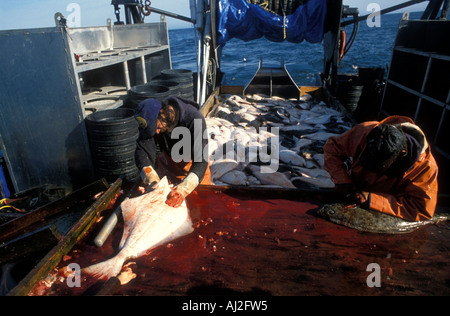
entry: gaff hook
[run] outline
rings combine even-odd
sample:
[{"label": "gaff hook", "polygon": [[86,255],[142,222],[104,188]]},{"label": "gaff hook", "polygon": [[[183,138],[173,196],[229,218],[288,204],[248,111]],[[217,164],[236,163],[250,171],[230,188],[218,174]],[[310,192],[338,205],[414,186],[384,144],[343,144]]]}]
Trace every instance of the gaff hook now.
[{"label": "gaff hook", "polygon": [[151,1],[147,0],[145,2],[145,4],[141,9],[144,16],[149,16],[151,13]]}]

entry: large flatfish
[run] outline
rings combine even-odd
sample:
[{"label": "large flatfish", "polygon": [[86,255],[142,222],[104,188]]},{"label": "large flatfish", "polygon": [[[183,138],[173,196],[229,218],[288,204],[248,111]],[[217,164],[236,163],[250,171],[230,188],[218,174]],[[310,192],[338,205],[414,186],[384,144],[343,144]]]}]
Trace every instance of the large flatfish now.
[{"label": "large flatfish", "polygon": [[274,185],[286,188],[296,188],[292,183],[287,177],[285,174],[279,172],[271,173],[265,173],[261,172],[261,167],[259,166],[249,165],[248,167],[256,178],[262,183],[260,184],[270,185]]},{"label": "large flatfish", "polygon": [[237,170],[231,170],[220,178],[221,181],[231,185],[242,185],[244,186],[248,184],[247,175],[243,171]]},{"label": "large flatfish", "polygon": [[318,215],[332,222],[362,231],[377,233],[397,234],[402,233],[409,233],[425,225],[433,224],[450,219],[450,214],[436,214],[432,219],[428,220],[413,222],[404,220],[400,218],[396,217],[376,211],[364,209],[357,207],[349,207],[342,204],[328,204],[318,210]]},{"label": "large flatfish", "polygon": [[117,276],[120,272],[123,265],[126,260],[139,257],[146,254],[152,249],[188,234],[193,231],[191,219],[185,201],[180,207],[176,208],[168,206],[165,202],[171,189],[166,176],[155,186],[153,191],[135,198],[127,199],[121,204],[122,213],[125,225],[121,241],[119,247],[119,253],[111,259],[96,264],[83,269],[83,273],[89,274],[101,279]]},{"label": "large flatfish", "polygon": [[239,167],[239,163],[235,160],[231,159],[223,159],[225,160],[215,161],[210,164],[211,176],[212,181],[219,179],[224,175],[229,172]]}]

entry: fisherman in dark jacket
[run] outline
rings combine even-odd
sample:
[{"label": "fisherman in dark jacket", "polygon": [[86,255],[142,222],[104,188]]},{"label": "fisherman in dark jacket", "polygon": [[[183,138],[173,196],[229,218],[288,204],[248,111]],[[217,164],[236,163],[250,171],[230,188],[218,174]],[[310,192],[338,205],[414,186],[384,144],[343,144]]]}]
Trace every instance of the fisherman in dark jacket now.
[{"label": "fisherman in dark jacket", "polygon": [[[135,156],[137,166],[141,171],[141,177],[147,185],[158,182],[160,176],[167,176],[170,182],[175,185],[166,202],[169,206],[178,207],[191,192],[200,184],[211,184],[208,160],[202,153],[207,153],[208,139],[203,137],[206,126],[204,116],[200,113],[198,104],[192,101],[176,97],[169,97],[161,102],[154,99],[148,99],[139,104],[135,114],[139,124],[140,133]],[[158,146],[161,153],[157,155]],[[189,146],[179,146],[184,144]]]}]

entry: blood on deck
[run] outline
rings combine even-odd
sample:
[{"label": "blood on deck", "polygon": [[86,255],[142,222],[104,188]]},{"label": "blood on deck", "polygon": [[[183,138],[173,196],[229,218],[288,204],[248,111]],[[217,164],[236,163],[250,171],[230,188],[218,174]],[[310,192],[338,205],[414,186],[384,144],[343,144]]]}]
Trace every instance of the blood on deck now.
[{"label": "blood on deck", "polygon": [[[200,295],[229,294],[292,295],[450,295],[449,246],[444,241],[450,239],[450,231],[446,223],[424,227],[412,233],[395,235],[364,233],[323,220],[315,214],[319,205],[310,202],[266,196],[248,197],[210,188],[200,188],[187,199],[195,229],[193,233],[154,250],[149,254],[135,260],[136,264],[133,268],[138,277],[119,289],[115,295]],[[83,267],[98,261],[104,260],[116,253],[122,231],[118,226],[101,250],[91,246],[88,239],[70,254],[71,259],[60,264],[60,268],[75,260]],[[43,294],[52,295],[65,295],[69,290],[72,295],[92,294],[88,287],[93,283],[85,278],[81,289],[69,289],[62,283],[53,286]],[[367,279],[371,272],[366,269],[371,262],[381,266],[381,287],[368,287]]]}]

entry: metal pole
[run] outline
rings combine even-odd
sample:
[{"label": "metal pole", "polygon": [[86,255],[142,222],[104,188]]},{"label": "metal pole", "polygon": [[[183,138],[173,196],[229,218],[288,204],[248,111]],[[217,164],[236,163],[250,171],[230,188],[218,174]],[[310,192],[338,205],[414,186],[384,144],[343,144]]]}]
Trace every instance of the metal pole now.
[{"label": "metal pole", "polygon": [[201,101],[200,105],[204,105],[203,104],[206,100],[206,85],[209,61],[210,52],[211,34],[211,19],[210,12],[208,12],[206,16],[205,22],[204,41],[204,45],[203,66],[203,71],[202,76],[203,74]]},{"label": "metal pole", "polygon": [[201,104],[201,67],[202,47],[202,39],[203,38],[199,37],[198,44],[197,63],[197,103],[200,104]]},{"label": "metal pole", "polygon": [[141,67],[143,83],[146,84],[147,82],[147,77],[145,61],[145,56],[141,56],[140,61],[141,59]]},{"label": "metal pole", "polygon": [[124,61],[123,64],[124,73],[124,77],[126,85],[127,90],[130,90],[131,88],[130,80],[129,75],[129,71],[127,61]]},{"label": "metal pole", "polygon": [[206,100],[206,81],[208,69],[209,61],[210,49],[210,45],[209,41],[205,44],[204,48],[205,52],[204,50],[203,70],[202,77],[203,75],[202,82],[202,86],[201,101],[200,106],[203,105]]},{"label": "metal pole", "polygon": [[150,11],[153,12],[163,15],[171,17],[177,19],[194,24],[196,23],[196,21],[190,18],[173,13],[159,9],[151,7],[150,6]]}]

